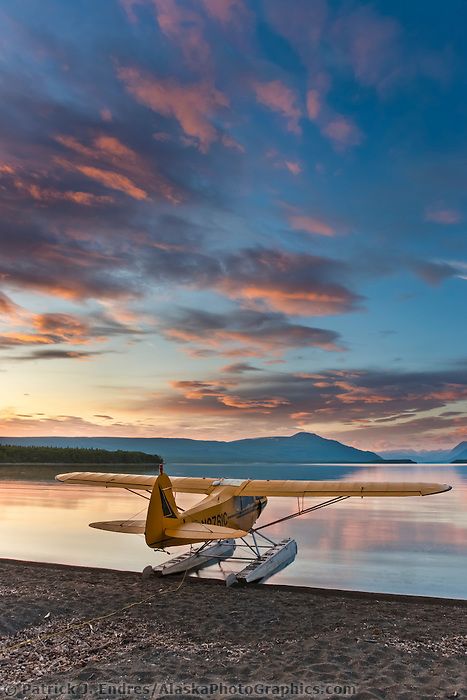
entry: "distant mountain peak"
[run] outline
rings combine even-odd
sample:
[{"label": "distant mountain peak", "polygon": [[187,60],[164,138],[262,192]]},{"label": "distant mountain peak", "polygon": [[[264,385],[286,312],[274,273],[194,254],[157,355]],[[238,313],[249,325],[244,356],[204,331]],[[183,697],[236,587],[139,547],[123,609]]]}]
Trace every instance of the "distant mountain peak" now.
[{"label": "distant mountain peak", "polygon": [[467,441],[462,441],[451,450],[448,456],[449,460],[458,459],[467,459]]},{"label": "distant mountain peak", "polygon": [[[296,433],[291,436],[290,435],[290,439],[300,439],[313,438],[320,437],[315,434],[310,432],[305,431],[301,431]],[[323,439],[325,438],[320,438]]]}]

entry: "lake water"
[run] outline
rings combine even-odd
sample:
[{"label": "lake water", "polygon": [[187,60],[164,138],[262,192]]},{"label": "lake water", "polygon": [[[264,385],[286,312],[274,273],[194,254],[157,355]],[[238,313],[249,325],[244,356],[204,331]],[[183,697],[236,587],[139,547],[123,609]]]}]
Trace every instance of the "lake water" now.
[{"label": "lake water", "polygon": [[[168,470],[171,475],[227,476],[237,478],[337,479],[387,481],[422,481],[448,483],[454,487],[451,492],[423,498],[351,499],[271,528],[265,533],[274,538],[294,537],[298,544],[298,554],[294,563],[271,578],[269,582],[332,588],[436,596],[467,599],[467,465],[249,465],[173,465]],[[73,469],[29,467],[21,469],[20,478],[11,479],[20,472],[15,468],[0,467],[0,557],[105,567],[137,571],[167,560],[168,555],[153,552],[146,547],[143,536],[110,533],[89,528],[88,523],[97,520],[109,520],[144,516],[146,502],[136,496],[117,489],[108,490],[59,484],[50,480],[52,473]],[[296,510],[296,499],[270,499],[258,524],[264,524]],[[203,576],[222,576],[241,567],[238,562],[226,562],[204,570]],[[178,499],[183,508],[193,504],[199,497],[186,495]],[[307,506],[320,501],[308,498]]]}]

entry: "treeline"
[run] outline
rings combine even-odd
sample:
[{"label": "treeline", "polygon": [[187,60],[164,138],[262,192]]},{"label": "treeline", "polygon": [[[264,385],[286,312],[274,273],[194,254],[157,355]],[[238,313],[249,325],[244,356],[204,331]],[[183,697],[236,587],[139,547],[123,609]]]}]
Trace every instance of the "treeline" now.
[{"label": "treeline", "polygon": [[62,448],[38,446],[26,446],[0,445],[0,463],[90,463],[111,464],[120,463],[124,464],[153,463],[157,464],[163,461],[159,455],[141,452],[120,450],[112,451],[90,448]]}]

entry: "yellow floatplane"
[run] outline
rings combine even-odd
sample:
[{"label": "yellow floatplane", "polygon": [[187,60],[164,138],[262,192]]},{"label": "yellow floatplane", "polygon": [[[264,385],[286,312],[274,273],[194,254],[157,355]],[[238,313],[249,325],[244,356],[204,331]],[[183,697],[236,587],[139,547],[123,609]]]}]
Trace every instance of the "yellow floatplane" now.
[{"label": "yellow floatplane", "polygon": [[[142,520],[122,520],[90,523],[90,527],[115,532],[137,534],[144,534],[147,545],[156,551],[183,545],[201,545],[157,567],[146,567],[160,576],[195,569],[232,557],[238,538],[251,550],[246,569],[230,576],[227,582],[248,583],[266,578],[292,562],[297,552],[296,542],[291,538],[275,543],[261,532],[268,527],[353,497],[390,497],[427,496],[449,491],[452,486],[436,483],[276,480],[259,480],[193,477],[168,477],[160,464],[158,475],[141,475],[106,473],[76,472],[57,475],[56,480],[66,483],[111,488],[121,488],[141,496],[149,501],[146,518]],[[267,497],[297,497],[297,511],[255,529],[254,525],[267,504]],[[183,511],[176,505],[175,494],[198,494],[206,496],[191,509]],[[323,502],[305,507],[304,498],[326,498]],[[268,544],[259,544],[258,536]]]}]

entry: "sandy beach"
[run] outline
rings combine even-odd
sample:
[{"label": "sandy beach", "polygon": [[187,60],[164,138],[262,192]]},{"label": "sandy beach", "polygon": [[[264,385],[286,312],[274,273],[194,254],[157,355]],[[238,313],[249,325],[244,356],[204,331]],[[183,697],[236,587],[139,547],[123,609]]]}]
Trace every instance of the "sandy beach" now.
[{"label": "sandy beach", "polygon": [[1,695],[22,698],[146,697],[179,696],[182,686],[184,697],[243,697],[247,694],[265,697],[332,697],[422,699],[467,697],[467,602],[277,586],[225,587],[220,581],[181,578],[143,580],[139,573],[0,560]]}]

